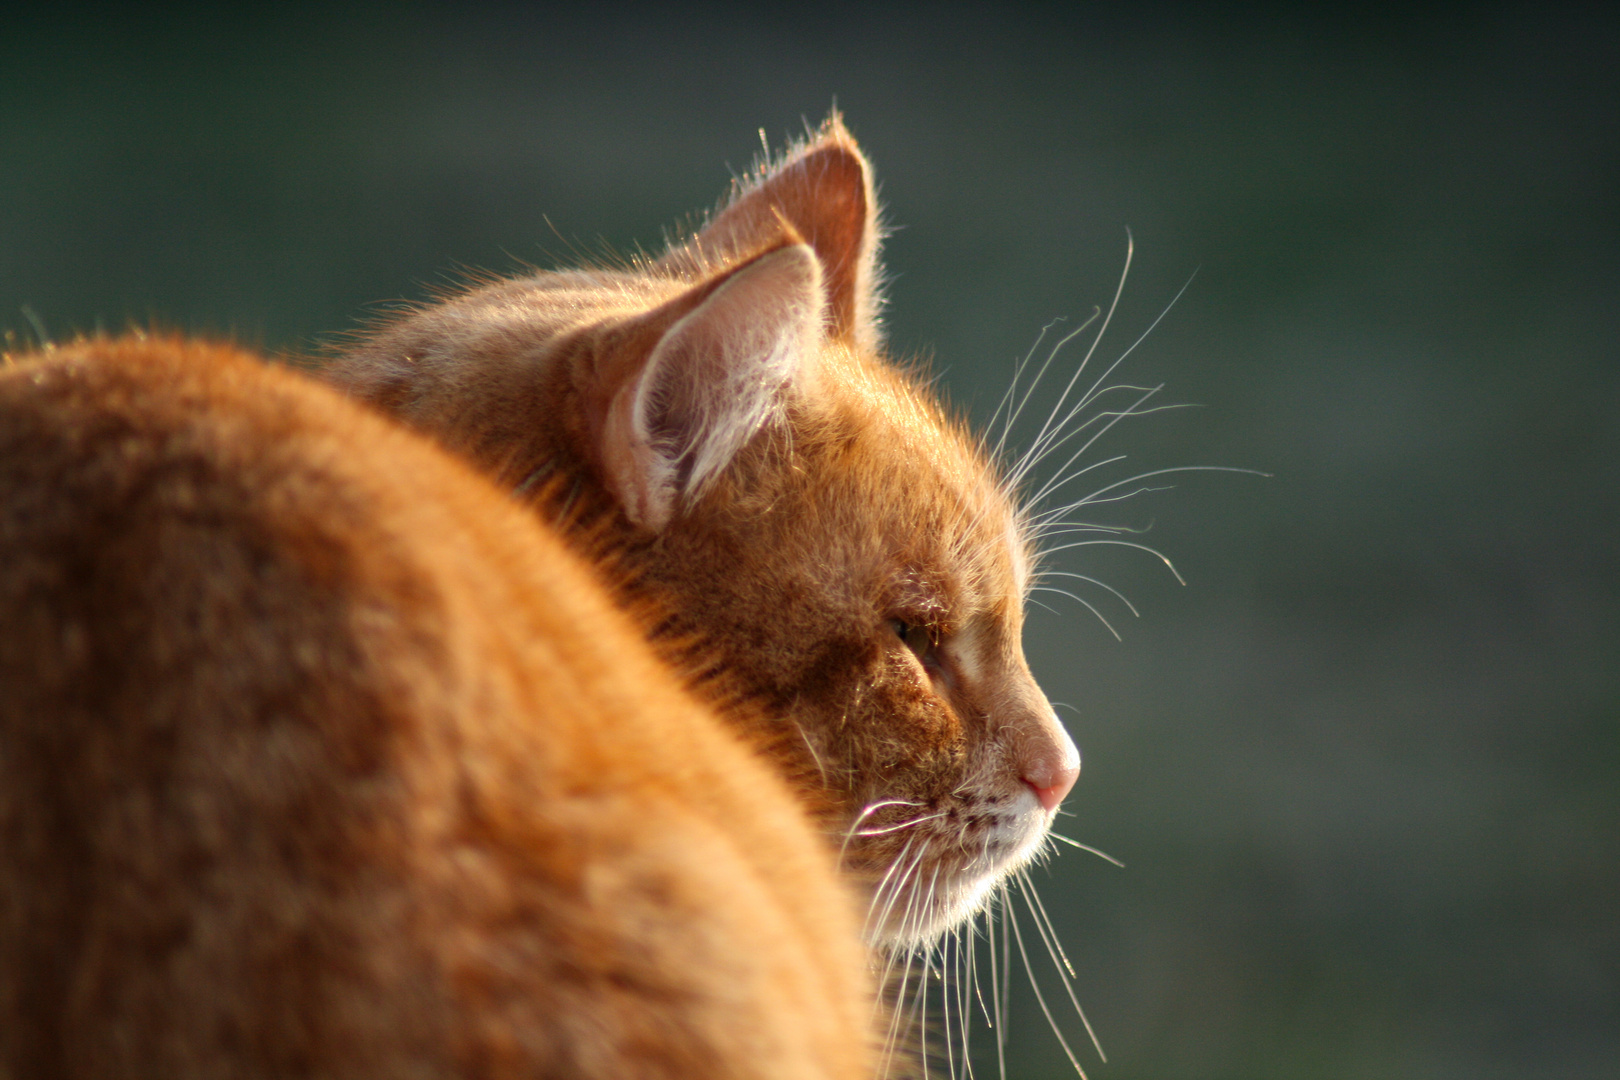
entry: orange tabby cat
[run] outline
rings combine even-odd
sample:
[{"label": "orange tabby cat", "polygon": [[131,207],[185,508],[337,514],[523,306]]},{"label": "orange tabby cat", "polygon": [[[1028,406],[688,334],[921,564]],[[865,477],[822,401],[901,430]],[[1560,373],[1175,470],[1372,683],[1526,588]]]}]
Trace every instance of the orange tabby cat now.
[{"label": "orange tabby cat", "polygon": [[846,869],[869,893],[868,939],[887,944],[921,944],[974,913],[1000,879],[1035,854],[1079,769],[1078,753],[1028,671],[1019,642],[1031,561],[1018,508],[976,438],[940,408],[925,386],[884,357],[876,318],[879,230],[869,166],[836,115],[818,134],[738,189],[706,228],[653,261],[537,274],[485,285],[409,314],[367,335],[327,370],[330,379],[471,457],[513,490],[556,493],[545,511],[573,524],[577,546],[628,570],[627,597],[656,597],[661,641],[708,641],[719,659],[710,685],[717,699],[745,698],[756,706],[737,715],[753,737],[762,739],[841,849]]},{"label": "orange tabby cat", "polygon": [[[503,493],[426,441],[304,378],[220,347],[158,339],[77,342],[0,368],[0,1077],[267,1077],[848,1078],[869,1075],[870,1000],[855,920],[827,852],[778,776],[679,686],[579,559]],[[791,277],[796,297],[817,280],[814,261],[790,247],[756,261],[756,281]],[[662,504],[649,488],[640,520]]]}]

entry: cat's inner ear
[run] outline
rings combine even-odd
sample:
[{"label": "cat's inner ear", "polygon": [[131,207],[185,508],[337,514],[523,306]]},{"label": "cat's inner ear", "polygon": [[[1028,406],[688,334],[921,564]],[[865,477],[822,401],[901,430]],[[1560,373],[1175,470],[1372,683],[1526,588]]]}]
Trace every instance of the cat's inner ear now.
[{"label": "cat's inner ear", "polygon": [[646,316],[669,323],[640,363],[613,393],[600,430],[602,463],[609,484],[632,520],[656,532],[728,465],[751,437],[781,409],[784,396],[795,382],[806,378],[820,344],[825,305],[820,263],[807,244],[791,243],[753,258]]},{"label": "cat's inner ear", "polygon": [[785,221],[810,245],[820,263],[827,296],[829,335],[868,350],[880,344],[877,318],[879,307],[877,256],[880,237],[871,170],[854,141],[835,114],[811,141],[791,154],[751,186],[743,185],[729,205],[686,246],[670,251],[663,263],[683,269],[724,261],[759,249],[780,233],[780,222]]}]

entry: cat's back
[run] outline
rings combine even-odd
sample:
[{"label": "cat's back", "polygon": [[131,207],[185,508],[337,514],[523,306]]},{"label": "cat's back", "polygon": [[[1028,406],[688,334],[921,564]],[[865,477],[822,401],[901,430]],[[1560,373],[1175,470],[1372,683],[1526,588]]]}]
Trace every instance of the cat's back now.
[{"label": "cat's back", "polygon": [[858,1076],[866,1073],[868,1007],[856,932],[827,854],[776,776],[682,691],[582,564],[536,518],[432,445],[303,378],[225,348],[156,338],[86,341],[0,369],[0,875],[0,1076]]}]

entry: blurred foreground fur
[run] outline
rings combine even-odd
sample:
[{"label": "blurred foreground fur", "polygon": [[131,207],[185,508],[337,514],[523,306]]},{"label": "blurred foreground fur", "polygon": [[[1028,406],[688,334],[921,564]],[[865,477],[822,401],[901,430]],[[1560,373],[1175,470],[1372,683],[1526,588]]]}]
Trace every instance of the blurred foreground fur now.
[{"label": "blurred foreground fur", "polygon": [[774,771],[684,692],[587,568],[543,524],[447,454],[321,386],[223,346],[134,337],[83,341],[13,361],[0,379],[0,1077],[710,1077],[845,1078],[869,1075],[870,1003],[856,925],[825,848]]}]

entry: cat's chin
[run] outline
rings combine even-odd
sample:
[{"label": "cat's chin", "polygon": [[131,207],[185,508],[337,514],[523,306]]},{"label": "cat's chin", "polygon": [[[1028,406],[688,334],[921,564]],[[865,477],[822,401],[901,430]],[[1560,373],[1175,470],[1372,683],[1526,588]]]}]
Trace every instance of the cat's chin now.
[{"label": "cat's chin", "polygon": [[1056,814],[1045,809],[1032,791],[1026,789],[1009,799],[973,843],[977,850],[969,856],[941,859],[933,869],[921,867],[895,902],[878,890],[884,917],[867,934],[870,944],[892,949],[927,948],[943,936],[970,921],[990,902],[1006,877],[1030,862],[1045,845],[1047,832]]}]

